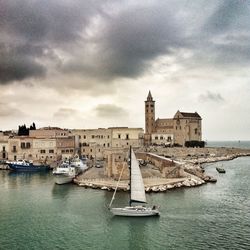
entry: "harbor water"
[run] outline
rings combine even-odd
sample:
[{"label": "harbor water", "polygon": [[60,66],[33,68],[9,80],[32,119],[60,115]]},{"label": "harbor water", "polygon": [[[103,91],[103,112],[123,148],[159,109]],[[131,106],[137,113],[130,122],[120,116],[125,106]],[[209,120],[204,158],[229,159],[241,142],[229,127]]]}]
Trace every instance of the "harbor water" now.
[{"label": "harbor water", "polygon": [[[62,185],[54,184],[52,173],[15,173],[4,170],[0,172],[0,249],[121,249],[220,249],[250,249],[250,157],[243,157],[227,162],[222,162],[227,174],[218,174],[215,169],[218,163],[205,165],[206,172],[217,178],[217,184],[208,184],[193,188],[183,188],[155,194],[147,194],[148,203],[160,205],[161,216],[149,218],[126,218],[112,216],[107,208],[113,193],[95,189],[86,189],[72,184]],[[128,200],[128,194],[124,192],[118,192],[113,206],[126,205]]]}]

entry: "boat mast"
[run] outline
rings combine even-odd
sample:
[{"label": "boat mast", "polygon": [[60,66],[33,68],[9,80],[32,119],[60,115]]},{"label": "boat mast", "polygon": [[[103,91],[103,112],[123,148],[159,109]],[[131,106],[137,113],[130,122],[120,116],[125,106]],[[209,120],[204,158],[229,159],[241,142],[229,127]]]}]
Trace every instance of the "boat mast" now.
[{"label": "boat mast", "polygon": [[129,162],[129,171],[130,169],[129,173],[130,177],[129,178],[130,195],[129,206],[133,205],[132,204],[131,195],[131,173],[132,159],[132,148],[130,144]]},{"label": "boat mast", "polygon": [[111,208],[113,201],[115,198],[116,193],[119,185],[119,183],[121,179],[125,165],[124,165],[121,171],[117,184],[114,192],[110,203],[108,207]]}]

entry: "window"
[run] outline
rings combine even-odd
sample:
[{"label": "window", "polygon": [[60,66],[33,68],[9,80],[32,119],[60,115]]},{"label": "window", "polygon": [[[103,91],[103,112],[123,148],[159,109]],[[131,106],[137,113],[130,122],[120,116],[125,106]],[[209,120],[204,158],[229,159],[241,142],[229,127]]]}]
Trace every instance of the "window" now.
[{"label": "window", "polygon": [[147,109],[149,105],[147,103],[146,105]]},{"label": "window", "polygon": [[105,147],[105,143],[104,142],[103,147]]},{"label": "window", "polygon": [[154,105],[153,104],[150,105],[153,109]]},{"label": "window", "polygon": [[168,142],[171,141],[171,137],[169,135],[167,139]]},{"label": "window", "polygon": [[158,140],[158,136],[155,136],[155,140]]},{"label": "window", "polygon": [[86,135],[84,135],[83,138],[86,139]]},{"label": "window", "polygon": [[163,136],[162,137],[161,135],[160,140],[163,140]]},{"label": "window", "polygon": [[70,149],[71,154],[73,151],[73,149]]},{"label": "window", "polygon": [[121,139],[121,134],[118,134],[118,138]]},{"label": "window", "polygon": [[42,154],[46,153],[46,151],[44,150],[40,150],[41,155]]},{"label": "window", "polygon": [[65,150],[62,150],[62,153],[65,153]]},{"label": "window", "polygon": [[30,148],[31,146],[30,142],[27,142],[26,144],[26,148]]},{"label": "window", "polygon": [[107,147],[111,146],[109,145],[111,144],[107,143]]},{"label": "window", "polygon": [[13,146],[13,152],[14,152],[18,151],[16,150],[16,146]]},{"label": "window", "polygon": [[97,150],[100,152],[100,149]]},{"label": "window", "polygon": [[129,134],[126,134],[126,138],[128,141],[129,137]]},{"label": "window", "polygon": [[195,128],[195,134],[198,134],[198,130],[199,129]]},{"label": "window", "polygon": [[3,146],[3,153],[5,150],[5,146]]},{"label": "window", "polygon": [[109,140],[109,135],[107,137]]},{"label": "window", "polygon": [[49,153],[54,153],[54,150],[49,150]]},{"label": "window", "polygon": [[79,139],[81,139],[81,136],[79,136]]},{"label": "window", "polygon": [[23,142],[22,141],[21,146],[22,149],[25,148],[25,143]]},{"label": "window", "polygon": [[90,149],[90,152],[92,152],[92,149]]},{"label": "window", "polygon": [[69,151],[70,150],[66,149],[66,153],[69,153]]}]

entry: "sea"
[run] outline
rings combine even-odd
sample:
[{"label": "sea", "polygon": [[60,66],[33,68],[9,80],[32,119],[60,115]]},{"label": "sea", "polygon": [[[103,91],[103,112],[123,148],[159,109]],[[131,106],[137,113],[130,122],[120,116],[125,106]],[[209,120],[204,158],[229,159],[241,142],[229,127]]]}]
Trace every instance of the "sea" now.
[{"label": "sea", "polygon": [[[0,171],[0,250],[19,249],[94,249],[121,250],[129,249],[133,250],[160,249],[250,249],[250,157],[241,157],[230,161],[222,162],[226,174],[218,174],[215,168],[218,163],[204,165],[206,173],[217,178],[217,183],[209,183],[198,187],[173,189],[163,193],[147,194],[148,203],[152,205],[160,205],[161,216],[157,217],[140,218],[118,217],[113,216],[107,208],[113,193],[95,189],[88,189],[71,184],[61,185],[54,184],[52,173],[17,173],[4,170]],[[127,205],[129,195],[125,192],[118,192],[114,201],[114,206],[120,206]],[[227,144],[218,143],[217,145],[227,146]]]}]

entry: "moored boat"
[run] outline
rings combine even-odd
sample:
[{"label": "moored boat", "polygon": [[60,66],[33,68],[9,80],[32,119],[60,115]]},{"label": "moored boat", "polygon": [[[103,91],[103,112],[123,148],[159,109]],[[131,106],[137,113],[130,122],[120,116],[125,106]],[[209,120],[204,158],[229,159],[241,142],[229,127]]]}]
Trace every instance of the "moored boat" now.
[{"label": "moored boat", "polygon": [[16,171],[48,171],[50,170],[50,166],[46,164],[35,164],[26,160],[17,160],[19,161],[9,162],[7,163],[10,169]]},{"label": "moored boat", "polygon": [[58,167],[53,170],[53,174],[55,179],[55,183],[58,184],[64,184],[72,182],[76,175],[76,169],[73,165],[72,167],[69,161],[63,161]]},{"label": "moored boat", "polygon": [[220,167],[216,167],[216,170],[220,173],[226,173],[225,169]]}]

